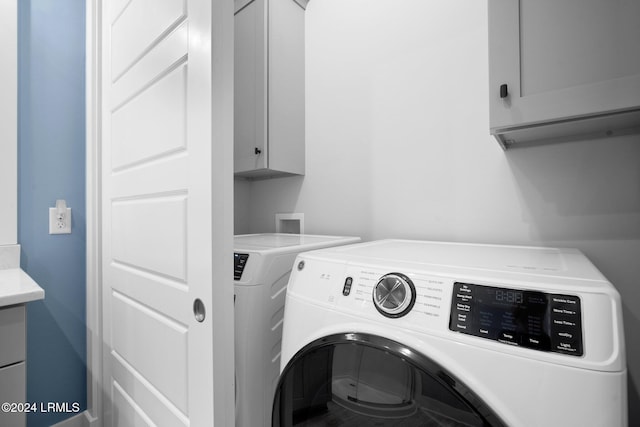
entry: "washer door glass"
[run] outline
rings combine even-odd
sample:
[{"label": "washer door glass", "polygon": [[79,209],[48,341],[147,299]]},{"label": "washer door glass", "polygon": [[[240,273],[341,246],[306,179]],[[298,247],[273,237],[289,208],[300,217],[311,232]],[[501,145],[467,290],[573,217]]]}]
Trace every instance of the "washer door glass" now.
[{"label": "washer door glass", "polygon": [[366,334],[340,334],[320,339],[310,344],[296,354],[283,371],[275,394],[273,410],[273,426],[416,426],[422,427],[437,426],[455,427],[504,426],[501,420],[469,389],[429,358],[391,340]]}]

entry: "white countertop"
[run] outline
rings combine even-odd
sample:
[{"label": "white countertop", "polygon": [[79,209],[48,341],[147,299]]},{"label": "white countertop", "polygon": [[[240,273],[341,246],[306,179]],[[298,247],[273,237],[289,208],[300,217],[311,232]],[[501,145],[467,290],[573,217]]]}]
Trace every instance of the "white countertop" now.
[{"label": "white countertop", "polygon": [[8,269],[0,269],[0,307],[25,303],[37,300],[44,299],[44,290],[27,274],[19,268],[10,268]]},{"label": "white countertop", "polygon": [[20,245],[0,245],[0,307],[25,303],[37,300],[44,299],[44,291],[29,275],[19,268],[20,262]]}]

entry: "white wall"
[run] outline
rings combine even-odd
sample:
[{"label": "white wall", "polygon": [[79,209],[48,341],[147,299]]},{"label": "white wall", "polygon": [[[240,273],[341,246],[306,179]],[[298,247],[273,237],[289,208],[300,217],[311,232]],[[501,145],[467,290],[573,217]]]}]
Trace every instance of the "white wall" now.
[{"label": "white wall", "polygon": [[250,227],[249,221],[250,197],[251,182],[242,178],[236,178],[234,181],[234,234],[245,234],[249,233]]},{"label": "white wall", "polygon": [[17,244],[17,4],[15,0],[0,1],[0,65],[0,126],[0,245]]},{"label": "white wall", "polygon": [[235,207],[243,206],[242,232],[273,232],[275,212],[304,212],[307,233],[359,235],[365,240],[393,237],[419,239],[576,247],[584,251],[622,293],[630,372],[629,381],[630,425],[640,425],[640,343],[635,334],[640,325],[640,136],[635,136],[515,149],[504,152],[488,133],[487,2],[470,0],[320,0],[310,2],[306,14],[307,175],[303,178],[283,178],[245,183]]}]

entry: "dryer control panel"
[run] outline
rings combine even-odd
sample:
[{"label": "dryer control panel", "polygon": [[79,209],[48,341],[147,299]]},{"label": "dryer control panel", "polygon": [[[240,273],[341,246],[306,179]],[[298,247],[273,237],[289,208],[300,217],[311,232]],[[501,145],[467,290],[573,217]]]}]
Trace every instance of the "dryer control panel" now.
[{"label": "dryer control panel", "polygon": [[578,296],[506,288],[456,282],[454,285],[449,324],[450,330],[501,342],[507,344],[526,347],[532,349],[578,356],[583,356],[582,322],[581,317],[581,302]]}]

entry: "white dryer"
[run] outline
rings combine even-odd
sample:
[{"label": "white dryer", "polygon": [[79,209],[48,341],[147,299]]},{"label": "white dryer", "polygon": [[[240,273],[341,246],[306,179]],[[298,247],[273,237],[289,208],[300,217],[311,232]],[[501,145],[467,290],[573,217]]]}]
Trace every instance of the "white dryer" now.
[{"label": "white dryer", "polygon": [[287,290],[281,362],[282,372],[274,399],[273,426],[413,426],[614,427],[627,425],[626,363],[620,295],[579,250],[563,249],[387,240],[305,253],[298,256]]},{"label": "white dryer", "polygon": [[269,426],[271,422],[271,406],[279,372],[282,329],[286,288],[294,261],[297,255],[304,251],[359,242],[359,238],[353,237],[282,234],[281,233],[238,235],[234,237],[235,363],[236,367],[236,426],[243,427]]}]

